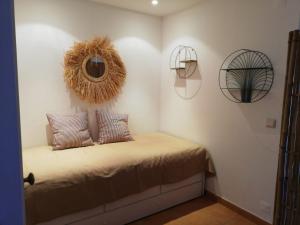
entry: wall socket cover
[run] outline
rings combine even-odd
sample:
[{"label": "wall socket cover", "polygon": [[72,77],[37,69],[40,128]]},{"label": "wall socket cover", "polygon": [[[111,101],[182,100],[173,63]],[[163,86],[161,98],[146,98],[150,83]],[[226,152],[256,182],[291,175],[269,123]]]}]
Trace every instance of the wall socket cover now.
[{"label": "wall socket cover", "polygon": [[269,128],[276,128],[276,123],[277,123],[276,119],[268,118],[266,120],[266,127]]}]

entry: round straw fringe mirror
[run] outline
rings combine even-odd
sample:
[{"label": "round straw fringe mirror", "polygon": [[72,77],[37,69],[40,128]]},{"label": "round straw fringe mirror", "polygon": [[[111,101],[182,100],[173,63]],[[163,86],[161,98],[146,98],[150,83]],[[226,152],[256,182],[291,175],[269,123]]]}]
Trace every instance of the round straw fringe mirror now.
[{"label": "round straw fringe mirror", "polygon": [[93,55],[86,57],[86,58],[82,64],[82,69],[86,78],[96,82],[101,81],[106,78],[107,74],[107,69],[105,68],[108,68],[107,61],[99,55]]},{"label": "round straw fringe mirror", "polygon": [[110,100],[119,94],[126,78],[126,69],[119,55],[108,38],[95,38],[94,40],[85,42],[75,43],[73,47],[66,53],[64,61],[64,74],[65,80],[69,87],[73,89],[80,98],[94,104],[99,104]]},{"label": "round straw fringe mirror", "polygon": [[239,103],[251,103],[259,101],[267,95],[271,89],[273,82],[274,76],[274,72],[272,64],[268,56],[261,52],[245,49],[241,49],[230,54],[225,60],[220,70],[219,77],[219,82],[220,88],[225,97],[234,102]]}]

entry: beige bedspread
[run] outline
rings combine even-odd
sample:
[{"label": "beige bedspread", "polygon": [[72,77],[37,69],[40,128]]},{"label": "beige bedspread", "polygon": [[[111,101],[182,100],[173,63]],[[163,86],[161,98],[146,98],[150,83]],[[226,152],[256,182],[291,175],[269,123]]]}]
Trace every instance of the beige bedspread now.
[{"label": "beige bedspread", "polygon": [[196,174],[207,169],[206,151],[199,145],[191,142],[161,133],[155,133],[133,137],[135,141],[124,143],[118,143],[102,145],[97,145],[89,147],[59,151],[52,151],[52,147],[47,146],[28,149],[23,150],[24,177],[30,172],[34,173],[36,180],[35,185],[31,186],[25,185],[25,199],[26,207],[27,225],[35,224],[40,222],[47,221],[68,214],[96,207],[102,204],[114,201],[126,196],[143,191],[151,187],[162,184],[167,184],[177,182]]}]

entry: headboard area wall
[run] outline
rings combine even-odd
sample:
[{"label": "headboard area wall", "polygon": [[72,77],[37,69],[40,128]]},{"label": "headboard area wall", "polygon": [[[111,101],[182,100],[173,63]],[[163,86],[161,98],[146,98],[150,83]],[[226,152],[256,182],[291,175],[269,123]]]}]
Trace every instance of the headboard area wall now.
[{"label": "headboard area wall", "polygon": [[[159,128],[159,103],[161,63],[161,19],[87,1],[71,0],[46,0],[42,1],[34,0],[15,0],[18,67],[20,106],[21,114],[22,140],[23,148],[47,144],[47,124],[46,113],[53,113],[66,114],[84,110],[89,111],[90,123],[93,125],[95,121],[94,112],[95,108],[111,108],[117,112],[129,114],[129,125],[133,133],[139,133],[155,131]],[[121,95],[115,100],[104,105],[91,105],[82,101],[69,89],[64,81],[64,53],[77,41],[91,40],[97,36],[108,36],[111,40],[126,66],[127,76]],[[94,130],[96,126],[91,126]]]}]

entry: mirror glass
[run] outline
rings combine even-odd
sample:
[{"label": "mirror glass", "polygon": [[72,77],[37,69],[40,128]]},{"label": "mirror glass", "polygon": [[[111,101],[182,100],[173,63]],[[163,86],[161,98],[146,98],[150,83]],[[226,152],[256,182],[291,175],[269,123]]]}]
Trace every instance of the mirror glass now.
[{"label": "mirror glass", "polygon": [[105,64],[103,58],[99,56],[93,56],[87,61],[86,66],[86,71],[88,75],[94,78],[99,78],[104,75],[105,71]]}]

